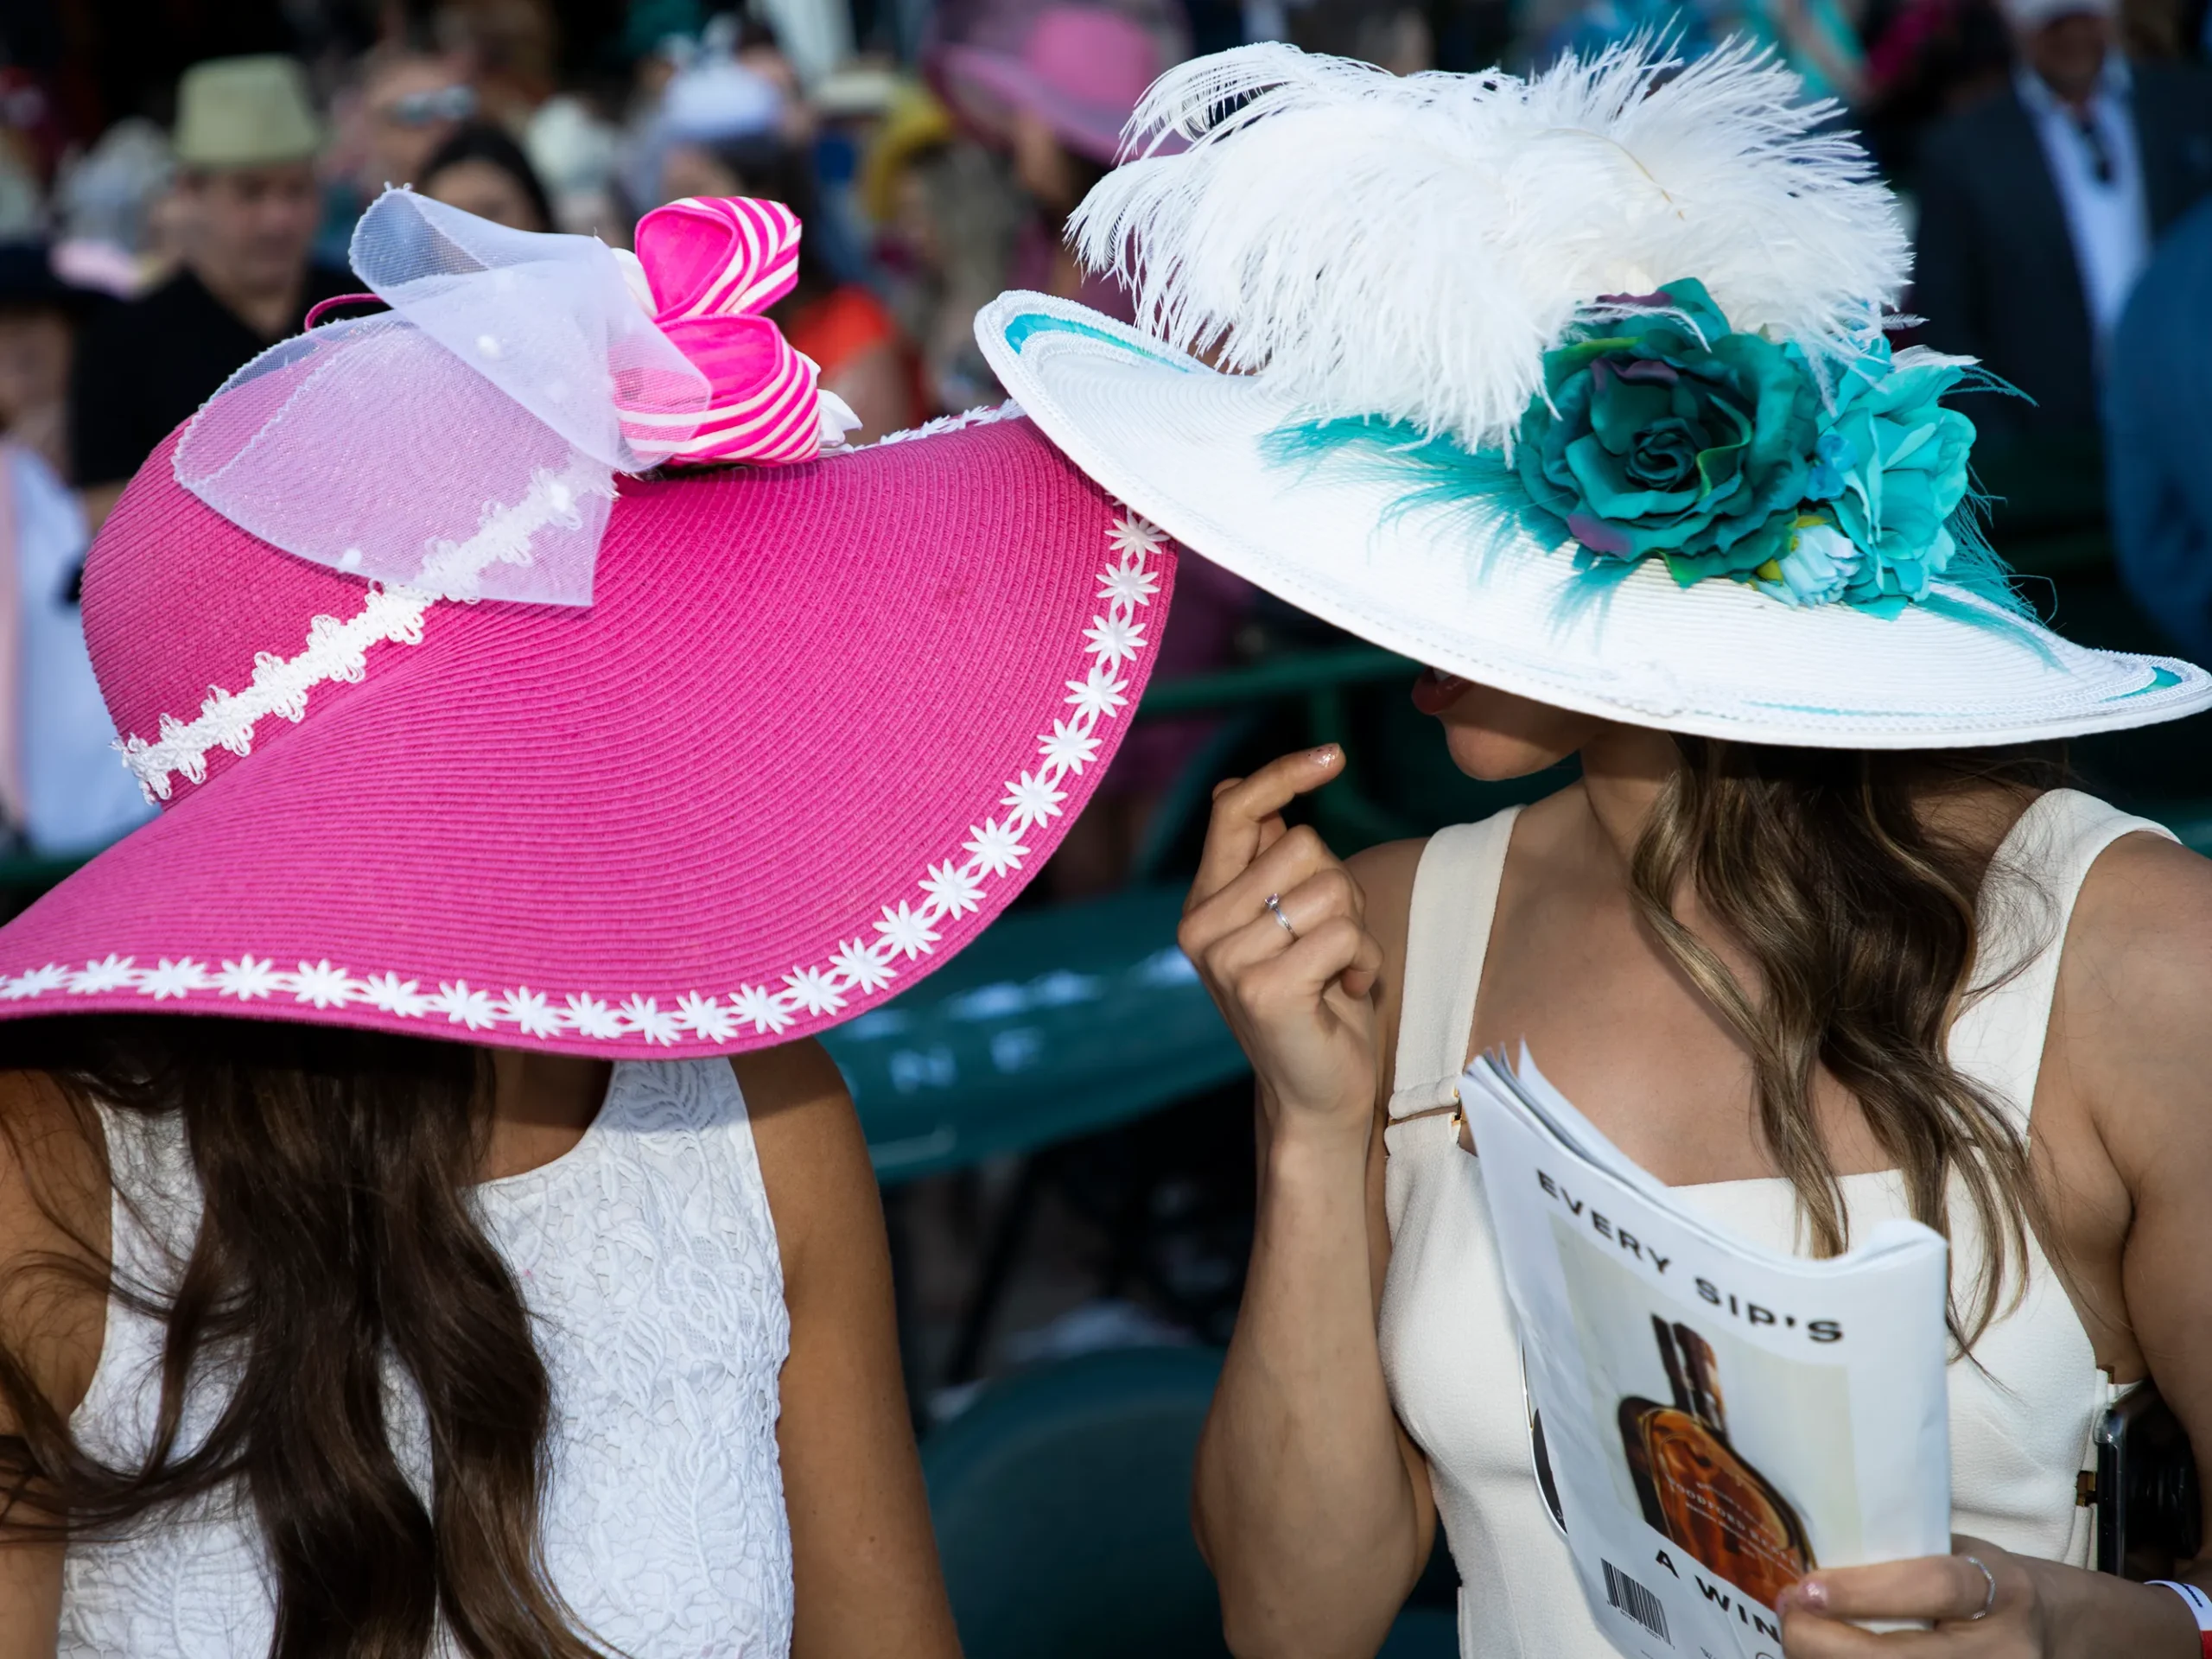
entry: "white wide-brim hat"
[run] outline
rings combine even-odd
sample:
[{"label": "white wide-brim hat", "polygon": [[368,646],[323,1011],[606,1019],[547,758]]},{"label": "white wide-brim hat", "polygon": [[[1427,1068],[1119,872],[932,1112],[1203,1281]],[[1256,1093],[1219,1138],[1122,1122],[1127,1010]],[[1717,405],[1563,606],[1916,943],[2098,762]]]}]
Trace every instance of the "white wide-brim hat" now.
[{"label": "white wide-brim hat", "polygon": [[980,312],[976,332],[993,370],[1036,425],[1094,480],[1194,551],[1331,624],[1440,670],[1560,708],[1703,736],[1823,748],[1922,748],[2022,743],[2155,723],[2212,707],[2212,676],[2183,661],[2088,649],[1964,592],[1940,609],[1916,605],[1887,620],[1843,606],[1790,607],[1733,582],[1680,587],[1656,561],[1640,564],[1600,591],[1577,566],[1572,545],[1548,546],[1497,518],[1440,508],[1402,510],[1402,487],[1390,479],[1272,459],[1268,439],[1297,423],[1297,403],[1251,376],[1224,374],[1081,305],[1038,294],[1013,291]]},{"label": "white wide-brim hat", "polygon": [[[1990,746],[2050,740],[2165,721],[2212,706],[2212,676],[2183,661],[2084,649],[1967,585],[1934,582],[1918,601],[1868,609],[1845,603],[1786,603],[1745,580],[1675,581],[1663,560],[1595,559],[1502,496],[1440,499],[1410,487],[1402,471],[1283,442],[1313,423],[1371,410],[1403,424],[1421,411],[1376,406],[1389,388],[1378,374],[1346,391],[1347,361],[1394,349],[1363,329],[1420,334],[1421,299],[1370,285],[1332,319],[1327,284],[1351,280],[1362,257],[1421,270],[1427,226],[1346,225],[1303,243],[1297,214],[1285,212],[1273,232],[1224,222],[1211,242],[1194,204],[1224,181],[1249,199],[1255,174],[1223,181],[1194,172],[1210,151],[1287,145],[1318,94],[1280,108],[1254,128],[1122,169],[1169,168],[1165,186],[1122,186],[1118,217],[1086,206],[1109,264],[1128,245],[1166,332],[1243,349],[1257,372],[1222,372],[1154,337],[1071,302],[1029,292],[1005,293],[979,314],[976,332],[990,366],[1039,428],[1095,480],[1195,551],[1324,620],[1441,671],[1568,709],[1683,733],[1764,744],[1879,750]],[[1305,74],[1350,78],[1353,70],[1247,50],[1195,84],[1200,101]],[[1330,123],[1357,179],[1362,131],[1377,100],[1414,95],[1351,83],[1361,99]],[[1753,310],[1764,267],[1712,273],[1733,296],[1731,312]],[[1301,358],[1307,339],[1280,322],[1288,306],[1308,334],[1337,327],[1315,361]],[[1421,120],[1466,123],[1464,111],[1434,108],[1455,89],[1431,87]],[[1282,188],[1313,193],[1312,214],[1332,211],[1318,170]],[[1698,193],[1669,179],[1673,201],[1692,207]],[[1453,372],[1441,350],[1429,354],[1429,375]],[[1423,213],[1416,180],[1402,212]],[[1531,92],[1538,121],[1560,123]],[[1380,189],[1388,163],[1363,183]]]}]

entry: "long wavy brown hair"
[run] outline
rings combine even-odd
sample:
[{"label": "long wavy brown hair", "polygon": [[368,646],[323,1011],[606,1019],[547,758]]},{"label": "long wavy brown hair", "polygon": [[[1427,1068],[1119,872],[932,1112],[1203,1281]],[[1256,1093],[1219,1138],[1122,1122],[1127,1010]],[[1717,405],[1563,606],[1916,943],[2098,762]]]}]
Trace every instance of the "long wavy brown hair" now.
[{"label": "long wavy brown hair", "polygon": [[[47,1204],[77,1249],[15,1268],[53,1282],[0,1287],[10,1306],[60,1289],[97,1292],[163,1321],[157,1430],[143,1463],[112,1468],[86,1452],[34,1382],[22,1350],[0,1342],[0,1395],[18,1431],[0,1441],[0,1541],[62,1536],[162,1521],[162,1506],[235,1484],[250,1500],[272,1564],[276,1611],[271,1659],[422,1659],[441,1624],[469,1659],[594,1659],[544,1573],[538,1522],[551,1392],[518,1288],[467,1201],[489,1130],[489,1056],[467,1046],[329,1027],[207,1018],[80,1016],[0,1025],[0,1067],[52,1078],[90,1148],[105,1147],[100,1106],[119,1119],[178,1118],[204,1205],[198,1230],[174,1285],[133,1284],[114,1272],[109,1252]],[[433,1479],[427,1508],[403,1471],[388,1435],[385,1370],[391,1360],[413,1381],[428,1427]],[[236,1378],[226,1404],[205,1439],[188,1444],[181,1431],[188,1378],[212,1374]],[[0,1116],[0,1128],[23,1155],[23,1126]]]},{"label": "long wavy brown hair", "polygon": [[[1986,841],[1941,828],[1929,804],[1944,796],[2009,794],[2021,808],[2066,777],[2061,751],[1872,753],[1758,747],[1677,735],[1681,760],[1631,855],[1630,891],[1640,914],[1669,957],[1716,1008],[1750,1052],[1762,1136],[1795,1193],[1812,1249],[1825,1256],[1848,1248],[1847,1217],[1836,1171],[1814,1110],[1815,1080],[1822,1067],[1856,1098],[1876,1139],[1902,1173],[1913,1217],[1949,1236],[1954,1194],[1973,1212],[1986,1250],[1972,1281],[1953,1284],[1948,1316],[1953,1339],[1963,1352],[2024,1287],[2029,1233],[2046,1218],[2024,1140],[2005,1105],[1952,1065],[1946,1051],[1954,1021],[1968,1001],[2015,975],[2050,932],[2033,913],[2049,904],[2024,871],[1996,867]],[[1676,915],[1677,899],[1693,890],[1706,916],[1751,960],[1757,983],[1749,987]],[[2024,925],[2006,928],[2014,961],[1985,961],[1985,893]]]}]

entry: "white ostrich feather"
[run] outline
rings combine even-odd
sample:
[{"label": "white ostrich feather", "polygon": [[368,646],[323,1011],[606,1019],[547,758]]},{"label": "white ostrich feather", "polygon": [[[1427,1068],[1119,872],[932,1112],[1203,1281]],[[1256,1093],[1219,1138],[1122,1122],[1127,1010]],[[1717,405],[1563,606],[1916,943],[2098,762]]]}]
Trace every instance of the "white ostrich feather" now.
[{"label": "white ostrich feather", "polygon": [[1817,130],[1833,106],[1802,103],[1797,78],[1752,48],[1733,45],[1684,66],[1639,41],[1523,79],[1503,73],[1395,76],[1365,65],[1262,43],[1190,62],[1156,81],[1131,119],[1131,145],[1142,153],[1093,189],[1071,224],[1081,255],[1094,270],[1116,270],[1136,292],[1141,321],[1159,337],[1274,382],[1315,416],[1382,416],[1477,448],[1510,446],[1522,412],[1541,389],[1541,355],[1576,319],[1605,311],[1600,296],[1643,294],[1684,276],[1700,279],[1734,327],[1802,341],[1812,354],[1875,336],[1909,273],[1909,248],[1895,202],[1850,137]]}]

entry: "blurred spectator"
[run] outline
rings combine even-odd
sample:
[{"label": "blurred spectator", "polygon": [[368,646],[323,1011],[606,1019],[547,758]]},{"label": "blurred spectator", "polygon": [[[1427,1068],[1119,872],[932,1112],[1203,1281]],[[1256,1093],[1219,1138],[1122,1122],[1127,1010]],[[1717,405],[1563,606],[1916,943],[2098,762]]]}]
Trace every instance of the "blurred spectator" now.
[{"label": "blurred spectator", "polygon": [[[944,54],[957,48],[976,48],[1018,56],[1046,0],[934,0],[924,50],[928,73],[934,80],[940,75]],[[1193,52],[1192,17],[1208,9],[1204,0],[1194,5],[1191,0],[1090,0],[1090,3],[1121,15],[1141,27],[1153,39],[1156,56],[1163,65],[1181,61]],[[1274,6],[1276,29],[1255,35],[1244,26],[1257,10],[1234,0],[1224,0],[1227,9],[1237,16],[1234,39],[1211,35],[1215,49],[1255,39],[1284,37],[1282,6]]]},{"label": "blurred spectator", "polygon": [[620,144],[620,133],[581,96],[562,92],[546,100],[531,117],[523,141],[527,156],[551,199],[555,229],[566,232],[599,235],[613,245],[626,245],[627,238],[614,189]]},{"label": "blurred spectator", "polygon": [[59,281],[42,244],[0,246],[0,836],[48,855],[91,851],[143,821],[151,812],[111,748],[114,734],[84,644],[79,606],[79,575],[89,533],[79,505],[61,481],[62,411],[74,329],[99,298]]},{"label": "blurred spectator", "polygon": [[545,190],[520,146],[503,129],[476,123],[457,130],[424,164],[417,188],[423,194],[511,228],[537,232],[555,230],[552,208]]},{"label": "blurred spectator", "polygon": [[[1306,50],[1359,59],[1402,75],[1435,67],[1433,35],[1427,6],[1380,3],[1374,0],[1302,0],[1302,3],[1285,7],[1279,28],[1293,43]],[[1670,16],[1678,9],[1670,2],[1664,6]]]},{"label": "blurred spectator", "polygon": [[[1743,39],[1773,50],[1802,81],[1807,99],[1833,98],[1854,105],[1866,96],[1866,67],[1851,10],[1835,0],[1576,0],[1563,10],[1551,0],[1538,0],[1524,19],[1525,38],[1534,43],[1520,55],[1544,62],[1566,51],[1586,57],[1633,38],[1665,37],[1673,50],[1687,59],[1701,55],[1726,41]],[[1351,53],[1402,72],[1408,48],[1398,46],[1399,62],[1377,54],[1389,41],[1368,28],[1369,49]],[[1303,22],[1307,13],[1292,12],[1291,35],[1301,47],[1323,37]],[[1335,10],[1355,15],[1361,8],[1336,0],[1313,0],[1317,21]],[[1354,38],[1348,18],[1336,29],[1339,38]],[[1421,22],[1421,14],[1407,11],[1401,16]]]},{"label": "blurred spectator", "polygon": [[2014,55],[2008,27],[1993,0],[1873,0],[1864,22],[1869,98],[1860,114],[1863,136],[1885,175],[1909,191],[1916,175],[1921,143],[1929,127],[2002,89],[2009,79]]},{"label": "blurred spectator", "polygon": [[857,186],[861,205],[875,230],[877,258],[888,276],[894,315],[921,354],[929,412],[959,412],[1002,396],[974,340],[975,312],[1005,289],[1015,238],[1026,218],[1026,203],[1005,159],[957,133],[950,116],[938,101],[917,86],[896,98],[862,158]]},{"label": "blurred spectator", "polygon": [[[1974,355],[2028,397],[1984,399],[1974,415],[1991,442],[1978,455],[1995,483],[2029,490],[2069,470],[2078,475],[2093,513],[2102,499],[2096,470],[2099,367],[2105,343],[2157,236],[2212,186],[2212,79],[2194,67],[2127,62],[2113,44],[2114,0],[2004,0],[2020,59],[2005,89],[1931,131],[1923,149],[1914,309],[1927,320],[1921,338],[1937,349]],[[2006,442],[2019,445],[2007,465]]]},{"label": "blurred spectator", "polygon": [[57,191],[60,238],[54,247],[54,268],[68,281],[122,298],[134,297],[167,278],[182,255],[179,204],[172,188],[175,167],[167,137],[150,121],[131,117],[111,126],[88,152],[64,168]]},{"label": "blurred spectator", "polygon": [[[735,60],[735,33],[720,26],[729,20],[718,18],[702,44],[675,37],[639,66],[641,104],[624,149],[620,179],[633,218],[672,198],[665,185],[665,168],[671,149],[682,144],[705,150],[720,144],[788,134],[785,95],[772,80]],[[656,64],[675,64],[664,84],[655,90]]]},{"label": "blurred spectator", "polygon": [[0,245],[0,435],[37,455],[57,476],[68,477],[67,399],[76,331],[99,298],[57,276],[47,245],[32,241]]},{"label": "blurred spectator", "polygon": [[704,24],[704,9],[698,0],[627,0],[619,48],[626,60],[636,62],[643,72],[656,55],[662,55],[671,41],[696,41]]},{"label": "blurred spectator", "polygon": [[418,183],[429,157],[479,111],[479,101],[464,60],[457,56],[404,50],[372,54],[360,93],[364,151],[358,183],[364,200],[372,200],[385,186]]},{"label": "blurred spectator", "polygon": [[2115,556],[2122,579],[2146,613],[2156,620],[2190,658],[2212,662],[2212,199],[2200,203],[2167,237],[2139,282],[2112,340],[2107,404],[2109,488]]},{"label": "blurred spectator", "polygon": [[1065,222],[1075,207],[1116,162],[1122,131],[1145,89],[1166,67],[1153,34],[1118,10],[1096,6],[1059,5],[1042,11],[1017,53],[980,46],[950,47],[942,54],[941,69],[947,92],[964,116],[1011,150],[1016,176],[1030,200],[1033,213],[1015,245],[1010,284],[1070,298],[1125,321],[1133,315],[1130,297],[1117,281],[1086,273],[1065,241]]},{"label": "blurred spectator", "polygon": [[555,88],[555,63],[558,24],[547,0],[444,0],[436,16],[436,39],[454,60],[467,66],[467,83],[475,96],[475,108],[489,122],[519,132]]},{"label": "blurred spectator", "polygon": [[62,137],[53,104],[35,78],[17,64],[0,62],[0,241],[43,237],[46,232],[45,196],[62,148]]},{"label": "blurred spectator", "polygon": [[[810,235],[802,235],[797,286],[769,313],[795,348],[819,365],[823,385],[844,399],[862,423],[849,440],[857,444],[916,423],[921,400],[916,366],[896,323],[882,302],[863,284],[839,282]],[[717,144],[677,143],[664,157],[661,197],[744,195],[782,201],[806,225],[817,214],[814,187],[804,155],[779,137],[759,137]]]},{"label": "blurred spectator", "polygon": [[189,226],[182,270],[143,298],[116,308],[92,322],[80,346],[72,389],[71,450],[88,518],[95,529],[145,456],[234,372],[267,346],[298,330],[309,307],[354,286],[347,273],[311,266],[308,255],[321,208],[312,162],[322,139],[300,67],[289,58],[269,56],[212,60],[188,70],[180,85],[175,150]]},{"label": "blurred spectator", "polygon": [[779,55],[786,56],[795,73],[795,86],[812,86],[846,62],[854,50],[851,12],[846,0],[757,0],[753,9],[772,29]]}]

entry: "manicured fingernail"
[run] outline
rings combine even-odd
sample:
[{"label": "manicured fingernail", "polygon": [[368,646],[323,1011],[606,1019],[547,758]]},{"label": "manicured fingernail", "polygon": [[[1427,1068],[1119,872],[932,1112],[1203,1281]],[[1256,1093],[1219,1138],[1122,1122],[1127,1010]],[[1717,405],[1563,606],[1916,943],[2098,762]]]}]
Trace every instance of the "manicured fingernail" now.
[{"label": "manicured fingernail", "polygon": [[1336,744],[1326,744],[1309,751],[1309,758],[1315,765],[1328,766],[1337,759],[1339,752]]},{"label": "manicured fingernail", "polygon": [[1786,1592],[1789,1597],[1810,1611],[1818,1611],[1824,1610],[1828,1605],[1829,1595],[1827,1586],[1818,1579],[1808,1578],[1800,1580]]}]

